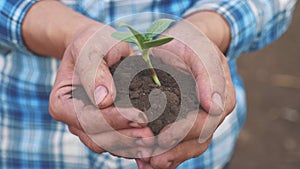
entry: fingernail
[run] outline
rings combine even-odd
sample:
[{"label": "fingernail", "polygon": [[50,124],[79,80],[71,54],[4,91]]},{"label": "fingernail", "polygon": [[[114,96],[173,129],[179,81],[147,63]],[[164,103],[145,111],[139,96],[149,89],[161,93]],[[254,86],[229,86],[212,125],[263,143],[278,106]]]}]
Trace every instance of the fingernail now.
[{"label": "fingernail", "polygon": [[134,128],[140,128],[143,127],[136,122],[130,122],[129,125],[130,126]]},{"label": "fingernail", "polygon": [[142,123],[147,123],[147,118],[145,114],[141,112],[139,112],[138,117],[138,118],[137,122]]},{"label": "fingernail", "polygon": [[212,115],[217,115],[217,116],[223,113],[221,112],[224,112],[224,103],[223,103],[221,95],[219,93],[215,92],[212,96],[212,105],[211,105],[212,107],[210,111],[208,112]]},{"label": "fingernail", "polygon": [[172,167],[170,166],[174,163],[172,162],[168,162],[167,164],[167,168]]},{"label": "fingernail", "polygon": [[137,138],[135,141],[136,144],[140,146],[145,146],[145,144],[141,138]]},{"label": "fingernail", "polygon": [[220,106],[221,107],[223,107],[223,104],[221,95],[219,93],[215,92],[212,97],[213,102]]},{"label": "fingernail", "polygon": [[98,86],[95,90],[94,92],[94,96],[96,104],[98,105],[103,101],[106,96],[107,96],[108,92],[106,88],[107,87],[102,86]]},{"label": "fingernail", "polygon": [[143,158],[142,153],[141,151],[138,151],[137,156],[139,159]]},{"label": "fingernail", "polygon": [[170,147],[172,147],[176,145],[178,143],[178,139],[174,139],[176,140],[172,140],[170,144]]},{"label": "fingernail", "polygon": [[210,138],[211,134],[208,132],[205,133],[200,135],[198,140],[198,144],[199,143],[201,144],[205,142]]},{"label": "fingernail", "polygon": [[203,143],[207,141],[213,134],[216,128],[217,128],[220,121],[222,117],[223,116],[208,116],[208,117],[205,122],[202,129],[200,134],[199,137],[198,141],[199,143]]}]

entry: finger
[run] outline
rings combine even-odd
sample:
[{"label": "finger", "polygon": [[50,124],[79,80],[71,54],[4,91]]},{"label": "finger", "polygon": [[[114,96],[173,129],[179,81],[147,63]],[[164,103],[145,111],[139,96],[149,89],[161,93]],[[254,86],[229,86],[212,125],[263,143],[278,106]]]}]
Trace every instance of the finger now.
[{"label": "finger", "polygon": [[114,99],[116,95],[116,90],[114,85],[112,76],[109,70],[107,63],[103,60],[102,60],[99,65],[95,77],[92,77],[95,79],[89,79],[94,82],[94,89],[91,90],[95,92],[94,93],[93,96],[95,105],[98,105],[99,108],[103,108],[107,107],[112,104]]},{"label": "finger", "polygon": [[149,163],[139,159],[135,159],[138,166],[138,169],[154,169]]},{"label": "finger", "polygon": [[235,107],[236,103],[236,94],[235,90],[231,76],[229,67],[228,62],[224,55],[220,52],[222,51],[218,51],[219,55],[222,56],[221,59],[222,64],[224,69],[224,73],[226,81],[225,100],[225,113],[228,114],[232,112]]},{"label": "finger", "polygon": [[[224,93],[226,84],[224,76],[224,72],[221,61],[223,55],[220,55],[216,46],[196,27],[192,24],[183,20],[173,27],[166,32],[165,35],[174,37],[175,40],[162,46],[164,48],[177,53],[190,68],[196,80],[198,87],[198,94],[200,101],[201,106],[209,113],[213,102],[221,102],[221,110],[224,110],[224,101],[225,97]],[[222,111],[218,112],[212,112],[221,114]],[[188,30],[189,34],[184,33]]]},{"label": "finger", "polygon": [[154,169],[151,165],[151,164],[146,163],[145,167],[143,168],[146,169]]},{"label": "finger", "polygon": [[[163,47],[159,47],[153,48],[150,49],[150,54],[155,57],[159,57],[163,62],[167,64],[184,73],[189,74],[191,73],[190,69],[186,63],[180,58],[178,53],[173,53],[171,47],[168,45],[164,45]],[[180,45],[175,47],[180,51],[182,51],[182,46]]]},{"label": "finger", "polygon": [[71,133],[78,136],[83,143],[93,151],[97,153],[101,153],[107,151],[113,154],[121,157],[132,158],[140,158],[145,161],[149,161],[149,157],[151,156],[152,150],[152,146],[154,142],[153,135],[149,128],[138,129],[122,130],[110,132],[101,133],[97,134],[87,134],[81,130],[74,127],[68,127]]},{"label": "finger", "polygon": [[139,158],[143,160],[144,161],[149,161],[149,157],[151,156],[154,142],[154,140],[152,132],[149,128],[144,128],[142,129],[132,129],[122,130],[97,134],[89,135],[89,136],[93,142],[97,144],[98,146],[116,156],[127,158]]},{"label": "finger", "polygon": [[134,108],[121,108],[111,107],[101,110],[99,110],[95,107],[91,105],[87,106],[80,106],[79,104],[79,103],[75,105],[77,106],[79,105],[80,107],[79,108],[76,113],[81,126],[84,130],[86,132],[90,134],[98,133],[107,131],[132,128],[140,128],[146,126],[147,118],[145,114],[139,110]]},{"label": "finger", "polygon": [[118,42],[114,47],[109,50],[105,58],[106,61],[108,66],[110,67],[111,66],[118,62],[122,56],[125,57],[136,54],[135,53],[135,52],[131,46],[127,43],[123,42]]},{"label": "finger", "polygon": [[[177,121],[169,125],[162,129],[161,133],[158,136],[158,143],[160,147],[165,148],[170,148],[175,146],[181,142],[182,141],[186,141],[195,139],[200,138],[199,143],[205,142],[208,138],[209,139],[217,128],[222,122],[225,118],[227,114],[225,114],[221,116],[212,116],[200,109],[198,113],[192,112],[189,113],[186,118]],[[214,118],[218,118],[219,119],[214,119]],[[205,132],[209,132],[210,133],[205,133]]]},{"label": "finger", "polygon": [[80,141],[91,150],[94,152],[99,153],[100,153],[107,152],[99,146],[90,139],[90,137],[88,137],[86,133],[85,133],[81,130],[78,129],[74,127],[69,126],[69,128],[68,126],[70,132],[75,135],[79,137]]},{"label": "finger", "polygon": [[143,128],[126,129],[111,131],[102,133],[98,133],[88,134],[89,137],[98,145],[107,151],[112,152],[114,153],[124,149],[131,148],[135,148],[141,146],[146,147],[150,147],[154,144],[154,140],[152,131],[147,127]]},{"label": "finger", "polygon": [[146,164],[146,163],[139,159],[135,159],[136,163],[137,163],[138,169],[144,169]]},{"label": "finger", "polygon": [[199,138],[199,143],[205,142],[214,133],[218,126],[222,123],[226,116],[226,114],[223,114],[223,116],[212,116],[201,110],[200,109],[196,116],[194,113],[189,113],[187,117],[170,124],[161,130],[161,132],[158,136],[158,143],[160,147],[165,148],[170,148],[175,146],[180,142],[194,139]]},{"label": "finger", "polygon": [[[228,114],[232,112],[234,108],[236,103],[236,99],[234,87],[232,81],[230,74],[230,71],[228,65],[227,60],[222,53],[218,49],[218,52],[221,57],[221,61],[223,66],[224,74],[225,82],[226,80],[225,90],[223,94],[217,93],[218,92],[213,93],[212,99],[212,103],[211,108],[207,117],[203,125],[202,129],[200,133],[199,140],[200,143],[204,142],[211,137],[211,136],[217,128],[222,122]],[[225,95],[225,98],[221,99],[221,95]]]},{"label": "finger", "polygon": [[[145,114],[139,110],[134,108],[121,108],[111,107],[100,110],[92,105],[86,105],[84,101],[81,100],[81,98],[87,97],[83,89],[82,92],[78,92],[78,88],[74,89],[75,88],[70,86],[66,86],[59,88],[58,85],[53,90],[51,94],[49,111],[54,119],[75,127],[79,129],[84,130],[89,133],[94,133],[107,131],[115,129],[138,128],[146,126],[147,118]],[[72,99],[72,92],[69,91],[75,91],[76,99],[74,96]]]},{"label": "finger", "polygon": [[154,48],[152,51],[153,55],[162,58],[162,59],[165,63],[170,65],[181,71],[192,75],[193,76],[196,83],[196,90],[199,102],[204,109],[208,111],[210,107],[211,97],[211,92],[212,94],[210,80],[208,73],[199,56],[197,56],[195,52],[182,42],[176,39],[169,43],[157,48]]},{"label": "finger", "polygon": [[80,83],[78,77],[73,80],[74,74],[74,61],[70,51],[70,47],[68,47],[60,64],[52,90],[50,94],[49,101],[49,110],[50,114],[55,120],[64,122],[65,123],[80,128],[80,126],[76,113],[75,114],[73,103],[71,97],[72,99],[72,92],[75,88],[72,84],[77,85]]},{"label": "finger", "polygon": [[110,49],[106,55],[104,60],[102,60],[98,68],[98,71],[96,75],[95,82],[95,86],[97,86],[94,93],[95,101],[95,102],[99,107],[100,108],[104,108],[112,104],[114,99],[116,95],[116,91],[113,79],[110,71],[108,67],[109,67],[115,64],[119,61],[122,56],[125,57],[135,53],[128,43],[127,43],[122,42],[118,43]]},{"label": "finger", "polygon": [[[197,157],[203,153],[208,147],[211,139],[208,140],[204,143],[200,144],[197,139],[192,139],[194,140],[185,141],[181,143],[172,149],[164,153],[157,156],[152,157],[150,161],[151,166],[155,168],[162,169],[173,169],[183,162],[188,159]],[[159,149],[155,151],[161,151]]]},{"label": "finger", "polygon": [[[181,42],[175,40],[173,43],[167,44],[161,47],[163,48],[162,52],[159,52],[159,50],[154,50],[158,56],[162,56],[167,63],[170,63],[174,66],[180,69],[187,69],[183,66],[181,66],[179,62],[184,62],[191,67],[191,71],[194,75],[197,86],[197,92],[199,101],[201,105],[209,114],[208,118],[206,118],[206,122],[201,133],[201,137],[198,140],[202,142],[209,138],[223,119],[224,119],[224,115],[228,115],[233,109],[235,104],[235,94],[226,58],[224,56],[220,51],[214,53],[219,55],[221,59],[219,61],[223,69],[223,73],[215,70],[211,67],[215,64],[209,63],[204,66],[202,59],[195,54],[191,49]],[[170,53],[175,51],[179,52],[175,54],[181,56],[183,61],[177,61],[174,64],[174,59],[166,59],[168,55],[172,55],[168,58],[174,58],[175,53]],[[221,84],[214,87],[211,82],[215,82],[222,81],[224,75],[225,83],[212,83],[215,84]],[[210,66],[211,73],[209,75],[207,70]],[[173,47],[176,46],[176,49]]]},{"label": "finger", "polygon": [[131,127],[138,128],[147,126],[147,116],[142,112],[138,109],[134,108],[124,108],[111,107],[101,110],[105,120],[109,123],[112,128],[120,130],[118,129],[120,129],[133,128]]},{"label": "finger", "polygon": [[196,111],[188,113],[187,117],[170,124],[162,129],[157,139],[158,145],[163,148],[171,148],[175,146],[184,140],[188,140],[198,138],[204,122],[206,117],[207,117],[207,113],[202,110],[198,111],[200,112]]},{"label": "finger", "polygon": [[148,163],[145,161],[150,161],[150,159],[149,157],[151,156],[153,149],[151,147],[147,147],[137,146],[139,147],[134,147],[123,149],[113,150],[115,151],[109,152],[115,156],[130,159],[138,159],[144,162],[144,164]]},{"label": "finger", "polygon": [[123,54],[125,56],[130,54],[130,48],[128,44],[124,43],[120,43],[115,39],[110,36],[114,31],[111,27],[105,26],[100,29],[93,34],[84,44],[76,48],[80,48],[80,50],[70,50],[76,58],[76,62],[75,69],[79,76],[80,80],[86,91],[92,103],[102,108],[106,107],[112,104],[114,98],[116,93],[111,74],[109,71],[108,66],[117,62]]}]

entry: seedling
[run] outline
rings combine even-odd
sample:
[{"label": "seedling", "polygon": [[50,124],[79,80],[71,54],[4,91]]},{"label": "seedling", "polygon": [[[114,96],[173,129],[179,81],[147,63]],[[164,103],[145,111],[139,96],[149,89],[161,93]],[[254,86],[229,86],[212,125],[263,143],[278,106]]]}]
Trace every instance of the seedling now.
[{"label": "seedling", "polygon": [[130,43],[133,43],[137,45],[142,54],[143,59],[147,64],[152,76],[154,82],[159,86],[161,86],[161,84],[153,67],[151,61],[149,57],[149,50],[150,48],[160,46],[169,42],[174,39],[172,37],[154,38],[156,37],[166,30],[174,20],[168,19],[158,19],[152,23],[146,31],[146,33],[141,33],[136,30],[129,25],[123,22],[119,23],[119,27],[126,27],[131,31],[129,32],[114,32],[111,36],[119,40]]}]

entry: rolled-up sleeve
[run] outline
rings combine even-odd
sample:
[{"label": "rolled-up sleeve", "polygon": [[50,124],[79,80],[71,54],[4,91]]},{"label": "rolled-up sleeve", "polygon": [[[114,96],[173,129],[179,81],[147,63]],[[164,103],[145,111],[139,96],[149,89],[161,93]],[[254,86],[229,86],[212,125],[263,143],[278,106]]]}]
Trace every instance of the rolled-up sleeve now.
[{"label": "rolled-up sleeve", "polygon": [[0,45],[3,46],[10,48],[25,48],[25,46],[22,37],[22,23],[26,14],[32,5],[38,1],[36,0],[1,0],[0,3]]},{"label": "rolled-up sleeve", "polygon": [[186,11],[185,16],[192,14],[192,13],[204,10],[211,10],[216,12],[222,15],[227,21],[230,26],[231,30],[231,40],[230,45],[226,54],[230,58],[234,58],[238,56],[243,53],[254,51],[260,49],[268,44],[272,42],[282,35],[287,29],[291,21],[293,11],[295,7],[296,0],[201,0],[196,3],[193,7]]}]

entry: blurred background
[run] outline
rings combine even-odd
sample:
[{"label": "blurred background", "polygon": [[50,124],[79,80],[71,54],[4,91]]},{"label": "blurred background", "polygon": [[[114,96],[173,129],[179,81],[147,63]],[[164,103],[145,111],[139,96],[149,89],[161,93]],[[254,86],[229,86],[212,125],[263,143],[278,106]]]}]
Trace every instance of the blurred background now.
[{"label": "blurred background", "polygon": [[272,44],[257,52],[241,56],[238,61],[239,69],[240,74],[244,80],[247,93],[247,98],[248,104],[247,109],[248,113],[245,125],[239,137],[233,158],[229,168],[232,169],[300,169],[300,3],[298,1],[292,24],[283,36]]}]

